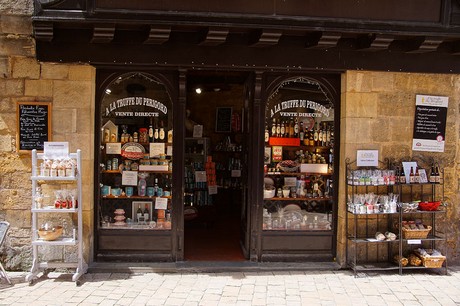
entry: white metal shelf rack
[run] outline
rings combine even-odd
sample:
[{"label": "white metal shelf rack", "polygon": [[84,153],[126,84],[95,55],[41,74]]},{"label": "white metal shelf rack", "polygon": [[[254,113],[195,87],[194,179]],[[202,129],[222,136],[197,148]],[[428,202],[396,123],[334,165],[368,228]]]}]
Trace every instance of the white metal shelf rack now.
[{"label": "white metal shelf rack", "polygon": [[[32,284],[42,270],[45,274],[50,269],[64,268],[75,269],[75,272],[72,277],[72,281],[79,285],[79,278],[86,273],[88,267],[83,257],[83,243],[82,239],[83,235],[82,196],[81,165],[81,149],[74,153],[70,153],[68,157],[77,160],[77,170],[75,176],[67,177],[57,177],[41,176],[38,172],[38,161],[46,159],[44,153],[38,153],[34,149],[32,152],[32,174],[31,178],[32,184],[32,239],[33,259],[32,268],[25,278],[26,281]],[[34,198],[38,184],[52,183],[53,182],[71,183],[76,184],[77,192],[77,199],[78,207],[66,209],[60,209],[47,207],[43,208],[38,208],[34,207]],[[64,213],[77,214],[77,229],[73,231],[72,237],[62,237],[52,241],[46,241],[38,237],[38,216],[42,213]],[[39,246],[77,246],[77,262],[71,262],[63,261],[57,262],[41,262],[39,256],[40,253]]]}]

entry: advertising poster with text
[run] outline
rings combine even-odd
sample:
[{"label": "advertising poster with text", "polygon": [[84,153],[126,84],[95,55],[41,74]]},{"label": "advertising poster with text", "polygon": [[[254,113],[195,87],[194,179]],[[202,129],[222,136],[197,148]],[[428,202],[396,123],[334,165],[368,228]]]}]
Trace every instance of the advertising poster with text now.
[{"label": "advertising poster with text", "polygon": [[416,151],[439,152],[444,152],[446,123],[448,104],[448,97],[438,96],[416,95],[416,105],[414,125],[412,149]]}]

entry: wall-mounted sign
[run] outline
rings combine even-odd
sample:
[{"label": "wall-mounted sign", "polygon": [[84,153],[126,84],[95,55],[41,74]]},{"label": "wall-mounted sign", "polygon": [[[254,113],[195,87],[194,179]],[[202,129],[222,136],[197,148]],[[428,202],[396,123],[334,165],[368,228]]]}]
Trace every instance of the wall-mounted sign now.
[{"label": "wall-mounted sign", "polygon": [[448,97],[438,96],[416,95],[416,105],[414,125],[412,150],[416,151],[439,152],[444,152],[445,140],[445,135],[448,101]]},{"label": "wall-mounted sign", "polygon": [[307,100],[287,100],[274,105],[270,110],[270,116],[272,117],[278,113],[282,117],[323,117],[321,116],[329,117],[331,109],[326,107],[319,103],[313,101]]},{"label": "wall-mounted sign", "polygon": [[232,116],[232,108],[230,107],[218,107],[216,110],[216,132],[231,132]]},{"label": "wall-mounted sign", "polygon": [[378,150],[357,150],[357,163],[356,163],[358,167],[378,167]]},{"label": "wall-mounted sign", "polygon": [[[113,115],[117,117],[159,117],[159,112],[165,114],[169,113],[167,107],[162,103],[156,100],[150,98],[142,97],[127,97],[111,102],[105,109],[105,116]],[[133,111],[132,106],[138,107],[140,106],[152,109],[152,111],[148,111],[144,110],[140,111]]]},{"label": "wall-mounted sign", "polygon": [[47,102],[17,102],[17,139],[16,144],[18,152],[23,152],[30,151],[34,149],[41,151],[44,149],[44,142],[50,141],[52,133],[51,124],[51,103]]}]

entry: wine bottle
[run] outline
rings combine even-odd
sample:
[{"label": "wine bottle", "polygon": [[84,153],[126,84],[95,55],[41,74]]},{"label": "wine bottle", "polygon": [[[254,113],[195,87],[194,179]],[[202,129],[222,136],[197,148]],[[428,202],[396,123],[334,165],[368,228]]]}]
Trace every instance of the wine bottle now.
[{"label": "wine bottle", "polygon": [[288,137],[292,138],[293,136],[294,138],[294,122],[292,117],[289,122],[289,128]]},{"label": "wine bottle", "polygon": [[310,146],[314,146],[315,144],[314,137],[314,133],[312,128],[309,132],[309,144]]},{"label": "wine bottle", "polygon": [[433,165],[432,164],[431,168],[429,180],[430,183],[436,183],[436,179],[435,166]]},{"label": "wine bottle", "polygon": [[283,121],[281,121],[280,133],[280,137],[285,137],[286,130],[285,126],[285,122]]},{"label": "wine bottle", "polygon": [[436,166],[435,171],[435,181],[438,185],[440,182],[440,175],[439,168],[440,167]]},{"label": "wine bottle", "polygon": [[276,120],[277,119],[273,118],[271,130],[271,135],[269,136],[274,137],[278,136],[277,135],[276,128]]},{"label": "wine bottle", "polygon": [[161,124],[159,132],[159,138],[160,140],[164,140],[165,138],[165,133],[163,121],[161,121]]},{"label": "wine bottle", "polygon": [[149,142],[154,142],[154,131],[153,127],[152,118],[150,119],[150,123],[148,131]]},{"label": "wine bottle", "polygon": [[401,167],[401,169],[399,179],[399,183],[401,184],[405,184],[407,183],[405,174],[404,167]]},{"label": "wine bottle", "polygon": [[143,214],[144,222],[149,222],[150,220],[150,215],[148,207],[148,204],[145,204],[145,210],[144,208]]},{"label": "wine bottle", "polygon": [[294,126],[294,137],[298,138],[299,136],[299,124],[297,116],[295,119]]},{"label": "wine bottle", "polygon": [[318,135],[319,137],[318,133],[317,124],[316,122],[315,125],[313,135],[314,145],[318,145]]},{"label": "wine bottle", "polygon": [[303,123],[303,121],[300,121],[299,130],[299,137],[301,142],[305,141],[304,140],[305,134]]},{"label": "wine bottle", "polygon": [[136,214],[137,218],[137,222],[141,222],[143,218],[143,213],[140,205],[139,203],[138,208]]},{"label": "wine bottle", "polygon": [[276,125],[276,137],[281,137],[281,121],[282,120],[278,119]]}]

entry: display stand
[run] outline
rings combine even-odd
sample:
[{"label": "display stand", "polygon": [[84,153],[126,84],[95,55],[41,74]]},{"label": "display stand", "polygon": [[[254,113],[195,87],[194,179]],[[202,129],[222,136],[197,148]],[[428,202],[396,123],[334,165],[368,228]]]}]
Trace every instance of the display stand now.
[{"label": "display stand", "polygon": [[[81,149],[74,153],[70,153],[68,157],[76,161],[76,169],[72,169],[71,175],[55,176],[51,173],[49,175],[39,171],[39,166],[38,161],[44,162],[46,157],[43,152],[38,154],[36,150],[32,150],[32,174],[31,178],[32,184],[32,239],[33,259],[32,268],[25,278],[26,281],[32,284],[40,272],[46,273],[52,269],[63,268],[76,269],[72,277],[72,281],[79,285],[79,278],[86,273],[88,267],[83,257],[83,243],[82,239],[83,235],[82,197],[81,166]],[[37,187],[44,184],[72,184],[76,185],[76,205],[71,208],[56,208],[53,206],[37,206],[36,197]],[[77,214],[77,227],[70,235],[62,236],[50,241],[40,238],[38,234],[39,227],[38,222],[39,215],[44,213],[53,214]],[[61,261],[40,262],[40,246],[47,246],[51,247],[60,246],[77,246],[77,261],[73,262]]]},{"label": "display stand", "polygon": [[[345,228],[347,229],[346,250],[346,260],[348,267],[352,269],[356,277],[359,272],[394,270],[402,274],[405,269],[420,269],[443,268],[447,275],[446,244],[446,237],[445,228],[440,220],[445,220],[446,206],[432,211],[421,210],[416,200],[423,202],[430,201],[442,201],[444,196],[442,183],[432,183],[428,182],[408,184],[400,183],[396,171],[390,169],[390,162],[378,163],[383,167],[367,168],[356,167],[356,163],[346,159],[347,172],[346,190],[347,212]],[[421,220],[429,229],[412,232],[419,234],[429,232],[428,236],[412,237],[403,231],[403,223],[405,219],[412,220]],[[419,248],[431,250],[435,249],[442,250],[444,256],[420,258],[419,266],[407,258]],[[356,174],[358,169],[362,173],[378,172],[387,173],[383,182],[377,181],[372,182],[369,176],[362,177]],[[356,194],[380,196],[379,203],[372,205],[372,200],[368,202],[364,201],[360,202],[355,200],[361,198]],[[391,194],[396,200],[384,206],[380,199]],[[385,236],[378,239],[378,232],[387,234],[391,232],[396,235],[389,239]],[[442,188],[442,192],[436,192],[437,188]],[[391,174],[395,177],[390,179]]]}]

